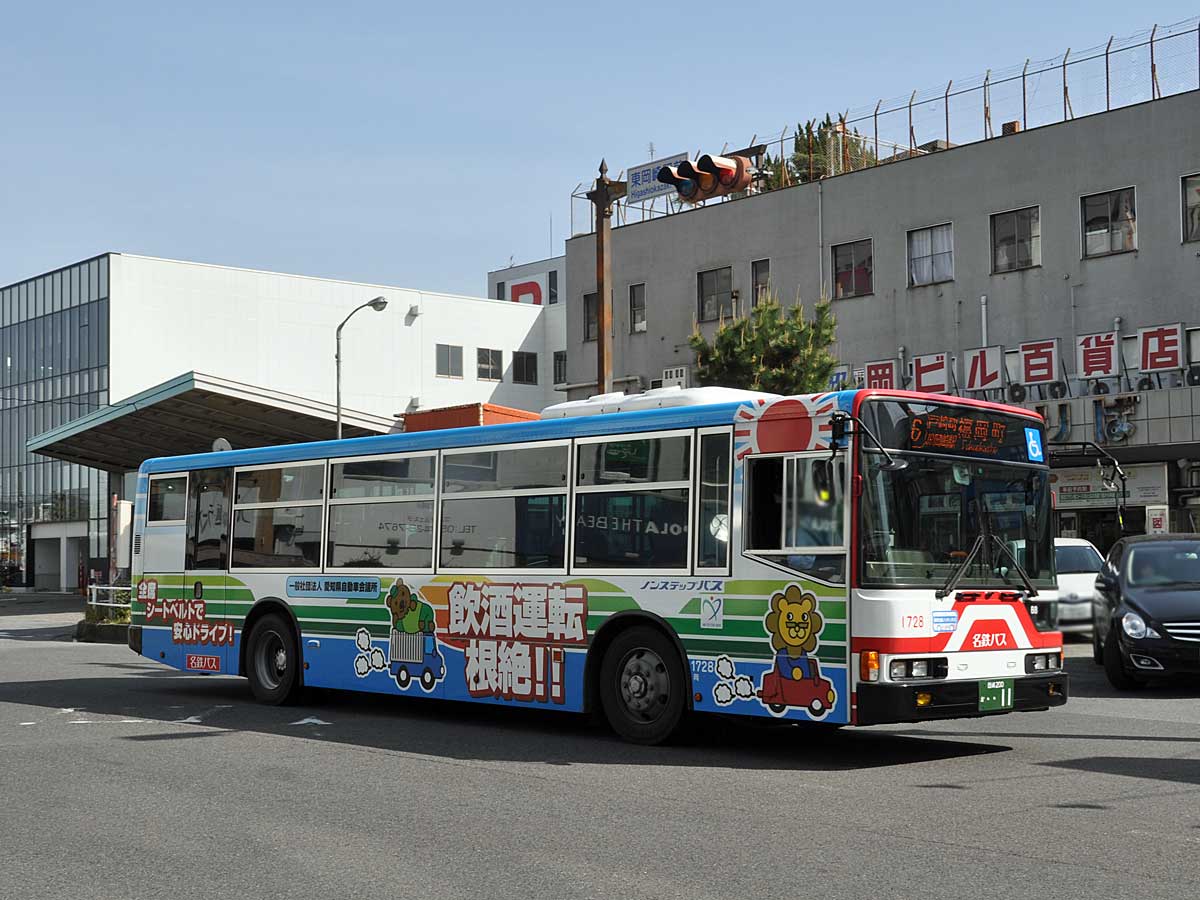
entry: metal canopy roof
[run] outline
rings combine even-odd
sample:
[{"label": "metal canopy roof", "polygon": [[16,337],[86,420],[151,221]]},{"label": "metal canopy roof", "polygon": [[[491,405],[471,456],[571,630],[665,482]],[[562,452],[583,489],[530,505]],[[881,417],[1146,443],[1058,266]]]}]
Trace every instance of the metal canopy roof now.
[{"label": "metal canopy roof", "polygon": [[[108,471],[133,471],[147,458],[209,452],[217,438],[226,438],[235,449],[334,439],[336,435],[336,408],[332,405],[193,372],[189,372],[33,438],[25,446],[30,452]],[[343,408],[343,432],[346,437],[386,434],[399,425],[395,420]]]}]

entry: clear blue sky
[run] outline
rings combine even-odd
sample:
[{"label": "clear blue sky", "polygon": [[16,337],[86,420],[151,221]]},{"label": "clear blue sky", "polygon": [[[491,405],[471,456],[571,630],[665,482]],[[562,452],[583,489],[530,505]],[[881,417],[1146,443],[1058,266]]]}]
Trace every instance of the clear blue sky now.
[{"label": "clear blue sky", "polygon": [[613,173],[645,158],[650,141],[661,154],[732,145],[811,117],[1034,59],[1195,16],[1197,3],[948,2],[583,4],[563,3],[224,3],[8,3],[0,35],[0,284],[108,249],[469,294],[483,294],[487,270],[560,252],[568,233],[569,193],[606,155]]}]

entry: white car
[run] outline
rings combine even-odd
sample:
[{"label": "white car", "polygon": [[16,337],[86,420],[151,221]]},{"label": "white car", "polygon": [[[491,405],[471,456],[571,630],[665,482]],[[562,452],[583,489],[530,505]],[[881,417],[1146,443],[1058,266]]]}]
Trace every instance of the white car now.
[{"label": "white car", "polygon": [[1093,626],[1092,601],[1096,576],[1103,563],[1103,557],[1092,543],[1086,540],[1075,538],[1054,538],[1056,570],[1059,630],[1064,633],[1090,634]]}]

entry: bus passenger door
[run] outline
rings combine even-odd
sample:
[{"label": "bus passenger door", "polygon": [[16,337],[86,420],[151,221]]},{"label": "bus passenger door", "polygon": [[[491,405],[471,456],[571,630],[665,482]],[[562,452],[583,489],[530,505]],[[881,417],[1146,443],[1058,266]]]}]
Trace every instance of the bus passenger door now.
[{"label": "bus passenger door", "polygon": [[232,651],[236,620],[230,619],[227,602],[230,502],[231,470],[227,468],[197,470],[191,473],[187,509],[185,562],[183,579],[184,617],[174,636],[183,649],[180,668],[193,672],[226,673],[236,669],[236,656]]},{"label": "bus passenger door", "polygon": [[183,660],[179,648],[172,639],[172,629],[182,588],[185,550],[185,525],[189,472],[152,474],[148,482],[146,520],[143,536],[141,573],[136,586],[136,596],[144,611],[142,655],[178,668],[183,666]]}]

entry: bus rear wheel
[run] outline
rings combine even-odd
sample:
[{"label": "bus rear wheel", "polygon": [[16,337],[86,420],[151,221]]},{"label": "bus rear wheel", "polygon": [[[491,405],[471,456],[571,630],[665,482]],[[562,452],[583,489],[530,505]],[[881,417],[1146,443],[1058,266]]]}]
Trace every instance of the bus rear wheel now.
[{"label": "bus rear wheel", "polygon": [[631,742],[650,745],[665,742],[674,735],[682,722],[686,706],[686,689],[682,665],[675,647],[667,637],[655,629],[639,626],[620,633],[605,652],[601,665],[600,699],[608,722],[620,736]]},{"label": "bus rear wheel", "polygon": [[284,704],[294,699],[298,693],[299,683],[299,656],[296,638],[291,625],[279,614],[271,613],[256,622],[249,635],[247,654],[247,674],[253,694],[258,701],[274,705]]}]

